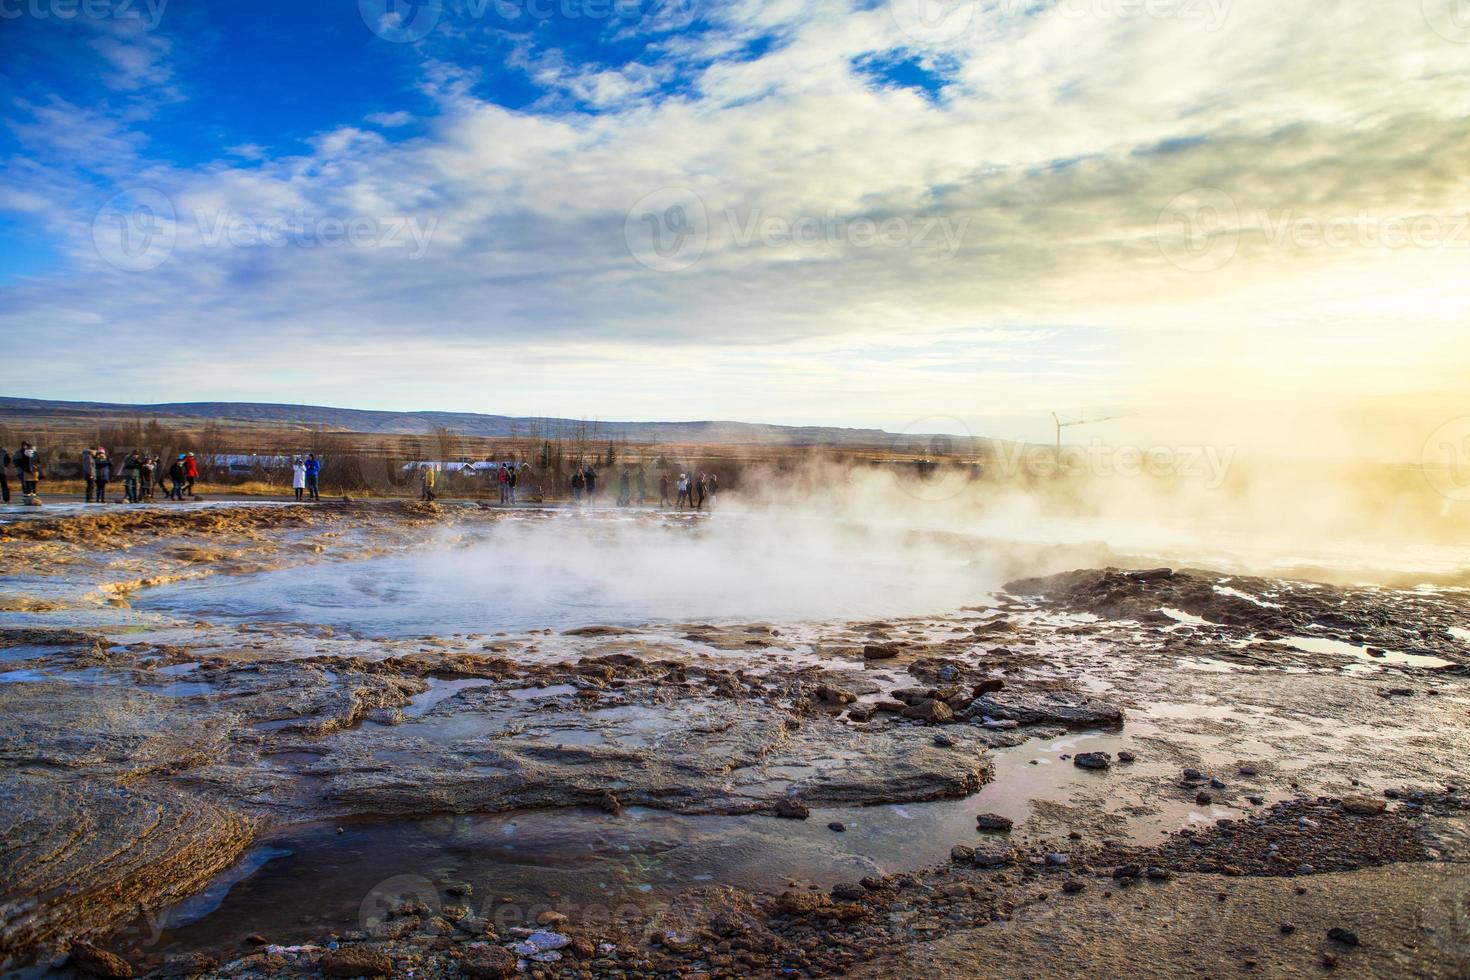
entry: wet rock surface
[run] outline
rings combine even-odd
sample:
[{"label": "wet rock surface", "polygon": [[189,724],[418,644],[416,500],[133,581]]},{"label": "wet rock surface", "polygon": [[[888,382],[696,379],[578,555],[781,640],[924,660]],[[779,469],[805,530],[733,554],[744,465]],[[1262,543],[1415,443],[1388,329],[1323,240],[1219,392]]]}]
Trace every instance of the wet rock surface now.
[{"label": "wet rock surface", "polygon": [[[1048,916],[1060,901],[1085,903],[1082,924],[1109,913],[1105,904],[1167,888],[1224,892],[1249,879],[1342,882],[1383,868],[1409,892],[1446,879],[1416,871],[1465,860],[1463,762],[1470,698],[1459,670],[1370,655],[1366,647],[1465,664],[1466,597],[1452,590],[1350,589],[1171,570],[1077,572],[1018,582],[974,609],[857,622],[608,624],[504,633],[371,638],[318,623],[139,614],[130,602],[172,582],[411,549],[426,535],[472,533],[483,511],[397,506],[130,512],[0,527],[0,556],[47,567],[22,583],[30,599],[0,616],[1,953],[10,965],[106,951],[102,968],[240,974],[556,976],[906,972],[931,948],[939,974],[975,975],[969,936]],[[295,848],[372,847],[371,827],[426,822],[410,863],[382,867],[384,880],[412,879],[387,909],[371,912],[381,888],[347,894],[335,925],[253,925],[243,897],[205,939],[174,909],[225,881],[247,896],[272,876],[251,871]],[[565,904],[502,894],[473,873],[495,814],[508,840],[531,826],[559,826],[528,859],[606,889],[605,861],[620,861],[617,891],[579,895]],[[1306,633],[1364,649],[1363,658],[1292,647],[1282,641]],[[1360,950],[1335,943],[1343,963],[1374,946],[1372,923],[1351,922]],[[820,872],[833,841],[864,858]],[[1420,972],[1453,976],[1453,958],[1423,955]],[[753,851],[716,845],[747,827],[757,834]],[[1052,973],[1077,966],[1032,943]],[[617,917],[589,913],[632,897]],[[760,888],[719,888],[736,875]],[[149,941],[149,916],[169,924]]]}]

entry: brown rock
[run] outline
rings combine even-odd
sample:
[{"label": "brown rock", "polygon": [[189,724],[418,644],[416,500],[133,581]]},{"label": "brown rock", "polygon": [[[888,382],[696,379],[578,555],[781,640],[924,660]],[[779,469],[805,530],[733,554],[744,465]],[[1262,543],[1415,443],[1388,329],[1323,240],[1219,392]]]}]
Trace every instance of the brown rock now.
[{"label": "brown rock", "polygon": [[783,914],[798,916],[809,915],[825,908],[831,904],[828,896],[814,892],[788,890],[781,894],[776,903],[776,911]]},{"label": "brown rock", "polygon": [[516,975],[517,957],[508,950],[498,946],[487,946],[469,951],[459,962],[460,971],[470,977],[480,980],[496,980]]},{"label": "brown rock", "polygon": [[393,963],[388,953],[382,949],[362,946],[341,948],[324,954],[319,961],[319,967],[325,975],[337,977],[386,976],[393,974]]},{"label": "brown rock", "polygon": [[810,815],[810,809],[792,798],[784,797],[776,803],[775,812],[778,817],[789,819],[808,819]]},{"label": "brown rock", "polygon": [[923,721],[932,724],[942,724],[952,722],[955,716],[949,706],[942,701],[930,699],[906,708],[900,713],[905,717]]},{"label": "brown rock", "polygon": [[864,660],[873,660],[891,659],[897,656],[899,651],[894,644],[869,644],[864,647]]},{"label": "brown rock", "polygon": [[1346,812],[1359,815],[1374,815],[1384,813],[1388,803],[1383,799],[1359,795],[1344,797],[1341,802],[1342,807]]},{"label": "brown rock", "polygon": [[132,966],[117,955],[89,944],[83,943],[72,947],[70,963],[78,969],[98,977],[109,978],[131,978],[135,975]]}]

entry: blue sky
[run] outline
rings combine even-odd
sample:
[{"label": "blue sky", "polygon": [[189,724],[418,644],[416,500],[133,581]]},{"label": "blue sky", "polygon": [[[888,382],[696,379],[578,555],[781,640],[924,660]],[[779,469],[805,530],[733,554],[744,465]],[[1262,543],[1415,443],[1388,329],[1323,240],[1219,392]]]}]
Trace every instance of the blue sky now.
[{"label": "blue sky", "polygon": [[[13,366],[6,393],[58,398],[239,399],[622,418],[723,418],[904,428],[939,417],[976,433],[1046,438],[1053,409],[1069,416],[1128,412],[1133,438],[1302,439],[1278,421],[1301,412],[1345,430],[1390,400],[1404,419],[1380,428],[1402,443],[1452,400],[1468,358],[1455,222],[1470,203],[1460,181],[1470,42],[1448,0],[1369,10],[1250,0],[765,0],[362,0],[352,3],[189,4],[152,0],[0,0],[0,356]],[[1433,223],[1409,248],[1384,245],[1373,232],[1413,220]],[[1314,230],[1353,230],[1325,245]]]}]

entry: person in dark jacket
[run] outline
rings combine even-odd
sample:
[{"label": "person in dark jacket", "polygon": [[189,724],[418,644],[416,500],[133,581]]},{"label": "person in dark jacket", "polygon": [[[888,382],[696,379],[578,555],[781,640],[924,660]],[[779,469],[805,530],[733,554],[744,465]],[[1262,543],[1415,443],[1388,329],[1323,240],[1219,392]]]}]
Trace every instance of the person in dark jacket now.
[{"label": "person in dark jacket", "polygon": [[121,474],[124,485],[125,500],[129,503],[138,503],[142,500],[139,487],[140,475],[143,463],[139,451],[133,450],[124,460],[121,467]]},{"label": "person in dark jacket", "polygon": [[570,479],[570,484],[574,502],[579,504],[581,500],[585,484],[585,480],[581,469],[574,469]]},{"label": "person in dark jacket", "polygon": [[660,507],[670,507],[672,503],[669,496],[670,481],[667,472],[661,473],[659,482],[660,490]]},{"label": "person in dark jacket", "polygon": [[319,476],[321,468],[321,463],[313,454],[309,454],[305,463],[307,490],[310,501],[319,501]]},{"label": "person in dark jacket", "polygon": [[171,464],[168,471],[170,485],[167,495],[169,499],[182,501],[185,478],[184,454],[180,454]]},{"label": "person in dark jacket", "polygon": [[85,500],[88,504],[93,502],[96,488],[96,449],[91,446],[81,451],[79,460],[81,475],[85,483]]},{"label": "person in dark jacket", "polygon": [[12,457],[8,450],[0,447],[0,503],[10,503],[11,495],[7,471],[12,464]]},{"label": "person in dark jacket", "polygon": [[141,462],[139,471],[140,499],[144,502],[151,502],[153,498],[153,491],[156,475],[158,458],[144,455]]},{"label": "person in dark jacket", "polygon": [[701,473],[697,481],[694,486],[694,491],[691,495],[693,499],[695,509],[702,510],[707,491],[707,481],[706,474]]},{"label": "person in dark jacket", "polygon": [[94,466],[96,489],[96,503],[106,503],[106,484],[112,480],[112,463],[106,452],[105,448],[98,446],[94,456]]},{"label": "person in dark jacket", "polygon": [[23,497],[29,497],[37,494],[39,481],[43,478],[39,457],[36,448],[29,443],[23,441],[19,452],[15,460],[15,465],[21,485],[21,492]]},{"label": "person in dark jacket", "polygon": [[585,469],[584,473],[585,489],[587,501],[590,506],[595,504],[595,498],[597,479],[598,479],[596,471],[590,464]]}]

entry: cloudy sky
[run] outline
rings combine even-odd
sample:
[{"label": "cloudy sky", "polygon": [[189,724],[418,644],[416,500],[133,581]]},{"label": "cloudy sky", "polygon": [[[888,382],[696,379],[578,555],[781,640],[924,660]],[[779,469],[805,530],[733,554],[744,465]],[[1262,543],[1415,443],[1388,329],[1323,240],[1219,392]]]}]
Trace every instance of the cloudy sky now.
[{"label": "cloudy sky", "polygon": [[639,419],[728,418],[1050,438],[1052,410],[1071,418],[1125,416],[1093,428],[1098,436],[1414,457],[1437,425],[1470,412],[1470,221],[1470,0],[1322,4],[1319,0],[731,0],[268,0],[250,5],[151,0],[0,0],[0,350],[6,395],[134,402],[217,399]]}]

